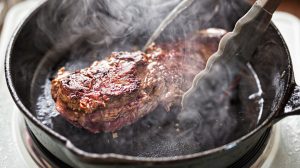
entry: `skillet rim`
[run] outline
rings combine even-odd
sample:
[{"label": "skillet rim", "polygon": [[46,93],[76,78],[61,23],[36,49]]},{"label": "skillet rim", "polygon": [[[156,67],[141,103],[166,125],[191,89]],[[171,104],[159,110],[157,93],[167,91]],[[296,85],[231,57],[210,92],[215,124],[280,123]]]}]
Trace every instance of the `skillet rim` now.
[{"label": "skillet rim", "polygon": [[155,158],[145,157],[141,157],[125,155],[110,153],[105,154],[101,154],[86,152],[76,147],[70,140],[44,125],[39,121],[36,118],[24,104],[23,104],[18,95],[13,84],[11,72],[11,61],[14,45],[16,41],[23,29],[26,24],[32,17],[35,14],[46,4],[47,0],[43,0],[41,3],[36,6],[30,14],[26,16],[23,20],[17,27],[12,36],[6,51],[5,58],[5,76],[7,85],[11,95],[15,103],[20,110],[25,116],[28,120],[40,129],[50,137],[60,141],[67,149],[78,157],[88,159],[95,159],[99,161],[101,160],[106,163],[115,164],[116,161],[124,163],[132,162],[147,163],[154,163],[159,164],[175,162],[182,161],[193,160],[198,158],[229,150],[233,148],[243,142],[250,137],[254,135],[262,129],[273,125],[273,121],[278,113],[283,109],[286,103],[290,97],[291,92],[295,83],[293,73],[293,69],[290,54],[286,44],[280,32],[272,22],[270,26],[277,32],[285,51],[285,54],[288,60],[287,63],[287,69],[286,84],[283,90],[283,95],[281,99],[275,108],[274,112],[271,112],[264,122],[247,134],[231,142],[219,147],[204,151],[192,154],[169,157],[159,157]]}]

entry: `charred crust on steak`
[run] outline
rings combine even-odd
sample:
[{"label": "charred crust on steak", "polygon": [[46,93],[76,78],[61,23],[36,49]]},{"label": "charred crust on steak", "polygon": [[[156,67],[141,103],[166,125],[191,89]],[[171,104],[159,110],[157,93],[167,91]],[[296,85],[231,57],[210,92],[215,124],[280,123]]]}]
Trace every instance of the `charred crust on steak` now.
[{"label": "charred crust on steak", "polygon": [[141,52],[127,53],[129,52],[122,52],[118,53],[113,53],[108,59],[100,61],[96,61],[89,67],[72,73],[68,72],[63,69],[59,70],[57,77],[52,82],[52,95],[54,99],[59,99],[67,105],[70,109],[85,113],[91,113],[97,109],[106,108],[108,103],[115,100],[116,98],[125,96],[130,97],[139,89],[141,82],[140,75],[136,72],[144,71],[147,59],[145,54]]},{"label": "charred crust on steak", "polygon": [[206,62],[210,55],[217,50],[219,40],[227,32],[221,29],[207,29],[198,32],[185,41],[179,41],[171,43],[165,43],[157,45],[153,44],[144,52],[139,51],[133,52],[114,52],[104,60],[96,61],[89,67],[73,72],[66,71],[65,68],[61,68],[58,72],[56,77],[52,81],[51,93],[56,105],[57,111],[66,119],[77,127],[82,127],[94,133],[101,132],[113,132],[136,121],[156,108],[160,103],[168,112],[173,104],[179,104],[183,93],[191,86],[194,76],[205,68]]}]

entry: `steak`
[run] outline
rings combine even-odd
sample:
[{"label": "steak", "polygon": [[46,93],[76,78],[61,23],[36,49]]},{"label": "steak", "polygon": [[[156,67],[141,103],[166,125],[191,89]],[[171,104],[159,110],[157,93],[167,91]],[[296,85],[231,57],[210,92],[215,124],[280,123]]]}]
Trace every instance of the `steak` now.
[{"label": "steak", "polygon": [[52,81],[51,93],[53,98],[56,103],[56,109],[62,116],[74,125],[78,127],[82,127],[94,133],[103,132],[113,132],[133,123],[155,109],[158,105],[162,105],[168,112],[173,105],[179,105],[182,94],[190,88],[195,75],[205,68],[206,62],[210,55],[214,53],[217,49],[219,41],[226,31],[219,29],[206,29],[193,34],[185,40],[179,40],[172,43],[164,43],[157,45],[153,44],[144,52],[139,51],[131,52],[114,52],[104,60],[94,62],[90,67],[72,72],[66,71],[64,67],[59,70],[56,77]]}]

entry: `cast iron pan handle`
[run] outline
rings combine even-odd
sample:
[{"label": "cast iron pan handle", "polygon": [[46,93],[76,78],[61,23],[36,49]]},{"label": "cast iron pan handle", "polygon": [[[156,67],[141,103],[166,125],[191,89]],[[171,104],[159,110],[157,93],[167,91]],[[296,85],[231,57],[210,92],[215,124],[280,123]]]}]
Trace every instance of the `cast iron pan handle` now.
[{"label": "cast iron pan handle", "polygon": [[292,93],[290,98],[287,103],[284,109],[276,115],[274,121],[275,123],[288,116],[296,115],[300,115],[300,86],[296,85],[295,85]]}]

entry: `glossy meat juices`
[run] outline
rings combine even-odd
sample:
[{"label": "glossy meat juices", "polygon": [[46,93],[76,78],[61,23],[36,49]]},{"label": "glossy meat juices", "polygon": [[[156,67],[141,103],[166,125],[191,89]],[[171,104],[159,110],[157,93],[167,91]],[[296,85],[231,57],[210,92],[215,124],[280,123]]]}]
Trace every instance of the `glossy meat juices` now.
[{"label": "glossy meat juices", "polygon": [[56,77],[52,82],[51,94],[56,104],[56,109],[63,117],[76,126],[84,128],[94,133],[103,132],[113,132],[133,123],[155,109],[158,105],[162,105],[168,112],[173,105],[180,105],[181,97],[185,91],[189,89],[196,74],[205,68],[207,59],[216,51],[220,40],[226,32],[225,30],[212,28],[196,32],[183,40],[176,41],[171,43],[153,44],[144,52],[139,51],[129,52],[114,52],[104,60],[94,62],[90,67],[72,72],[66,71],[63,67],[59,70]]}]

